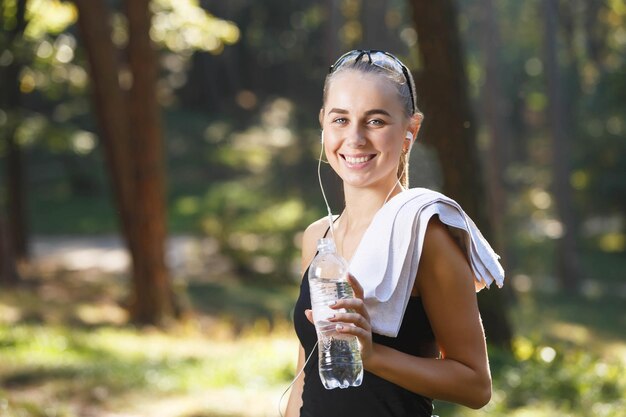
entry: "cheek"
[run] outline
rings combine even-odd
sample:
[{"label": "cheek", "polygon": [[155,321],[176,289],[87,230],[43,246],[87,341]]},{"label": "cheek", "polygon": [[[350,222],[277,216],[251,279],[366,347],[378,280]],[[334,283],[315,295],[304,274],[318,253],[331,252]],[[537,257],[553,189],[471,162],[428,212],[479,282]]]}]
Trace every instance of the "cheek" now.
[{"label": "cheek", "polygon": [[335,138],[331,135],[325,135],[324,142],[324,150],[327,156],[333,155],[332,154],[336,151],[337,151],[340,145],[340,142]]},{"label": "cheek", "polygon": [[398,140],[395,136],[386,138],[380,145],[380,149],[389,155],[395,157],[396,155],[399,156],[402,150],[404,144],[404,140]]}]

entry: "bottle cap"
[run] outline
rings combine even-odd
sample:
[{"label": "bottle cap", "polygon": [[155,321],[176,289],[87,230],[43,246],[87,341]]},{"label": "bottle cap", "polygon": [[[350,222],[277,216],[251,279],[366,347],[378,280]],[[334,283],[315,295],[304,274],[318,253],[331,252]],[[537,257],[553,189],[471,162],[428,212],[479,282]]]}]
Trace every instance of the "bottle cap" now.
[{"label": "bottle cap", "polygon": [[334,252],[336,251],[336,247],[333,239],[331,238],[322,238],[318,240],[318,242],[317,247],[318,251],[330,251]]}]

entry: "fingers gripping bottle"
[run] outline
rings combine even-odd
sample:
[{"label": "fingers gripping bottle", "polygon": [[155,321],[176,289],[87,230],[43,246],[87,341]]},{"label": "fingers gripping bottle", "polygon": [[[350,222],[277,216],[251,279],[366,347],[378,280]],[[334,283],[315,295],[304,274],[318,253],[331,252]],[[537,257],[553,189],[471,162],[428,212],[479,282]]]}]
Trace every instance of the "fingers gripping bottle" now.
[{"label": "fingers gripping bottle", "polygon": [[363,377],[363,369],[358,339],[352,335],[342,334],[336,331],[336,323],[331,322],[327,319],[337,312],[346,312],[339,310],[334,310],[329,307],[335,300],[354,297],[353,290],[347,279],[348,263],[338,254],[333,240],[324,238],[318,241],[318,253],[311,263],[308,276],[314,322],[318,339],[319,363],[319,372],[322,383],[326,389],[343,388],[361,385]]}]

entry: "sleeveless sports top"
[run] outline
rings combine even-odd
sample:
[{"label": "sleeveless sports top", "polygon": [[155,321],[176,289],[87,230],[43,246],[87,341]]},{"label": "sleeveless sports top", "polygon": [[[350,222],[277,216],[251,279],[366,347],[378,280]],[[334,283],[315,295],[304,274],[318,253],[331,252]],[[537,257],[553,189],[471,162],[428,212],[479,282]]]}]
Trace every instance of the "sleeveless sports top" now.
[{"label": "sleeveless sports top", "polygon": [[[300,410],[300,417],[341,417],[352,416],[365,417],[369,416],[376,417],[395,416],[428,417],[432,415],[432,400],[407,390],[395,384],[366,371],[361,386],[329,390],[325,389],[319,377],[317,353],[313,353],[304,370],[304,385],[302,397],[303,404]],[[410,297],[397,338],[373,334],[373,342],[385,345],[411,355],[422,357],[438,357],[439,353],[431,327],[423,307],[420,297]],[[304,313],[305,309],[311,309],[310,294],[307,269],[301,282],[299,298],[296,303],[294,313],[294,325],[296,333],[305,351],[305,359],[310,354],[316,343],[317,337],[314,325],[309,322]]]}]

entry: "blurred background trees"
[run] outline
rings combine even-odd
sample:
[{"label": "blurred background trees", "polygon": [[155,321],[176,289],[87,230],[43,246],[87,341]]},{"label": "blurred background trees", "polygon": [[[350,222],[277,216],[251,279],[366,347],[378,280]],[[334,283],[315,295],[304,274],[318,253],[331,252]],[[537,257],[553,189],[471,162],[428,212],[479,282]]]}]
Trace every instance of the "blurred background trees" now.
[{"label": "blurred background trees", "polygon": [[[207,234],[217,241],[241,278],[259,277],[270,282],[293,282],[298,230],[322,212],[313,169],[318,139],[316,115],[327,65],[343,50],[361,47],[388,49],[402,57],[415,70],[420,104],[427,115],[420,148],[413,156],[413,184],[439,188],[456,198],[496,241],[510,275],[539,277],[570,291],[579,292],[596,261],[624,252],[624,175],[623,107],[624,11],[617,1],[529,2],[518,6],[489,0],[441,3],[442,14],[424,2],[387,1],[369,4],[355,0],[323,3],[305,1],[288,7],[280,2],[155,1],[151,2],[16,0],[2,2],[2,148],[2,201],[7,265],[28,259],[28,236],[55,233],[113,233],[118,217],[133,260],[133,277],[148,276],[133,292],[155,300],[172,297],[151,295],[147,289],[169,287],[163,256],[167,206],[171,233]],[[340,210],[341,192],[332,174],[326,173],[335,210]],[[158,302],[164,311],[174,311],[170,302]]]},{"label": "blurred background trees", "polygon": [[[164,323],[190,305],[211,314],[226,312],[233,321],[253,321],[260,310],[290,310],[298,282],[300,231],[324,212],[316,176],[322,84],[329,65],[343,52],[352,48],[385,49],[397,54],[414,73],[425,122],[411,157],[411,185],[439,189],[461,202],[502,256],[507,275],[505,291],[484,291],[478,294],[490,343],[507,347],[531,369],[507,368],[496,354],[492,364],[505,376],[498,382],[521,403],[532,386],[519,380],[540,381],[549,373],[532,373],[542,362],[576,369],[571,379],[565,374],[551,389],[555,397],[570,398],[576,390],[581,405],[595,401],[584,381],[579,386],[567,385],[585,372],[585,357],[560,358],[550,346],[533,346],[522,334],[549,306],[554,314],[575,316],[577,306],[590,313],[579,321],[586,325],[622,316],[624,292],[626,189],[626,8],[617,0],[556,0],[516,2],[497,0],[448,0],[444,1],[282,0],[4,0],[0,1],[0,321],[12,315],[1,296],[12,286],[31,288],[39,278],[31,267],[36,240],[49,236],[122,236],[132,263],[122,282],[126,290],[114,295],[136,323]],[[176,268],[166,254],[166,243],[182,235],[196,239],[198,266],[193,272]],[[341,185],[325,165],[321,174],[335,213],[343,207]],[[593,370],[607,385],[592,383],[610,399],[617,382],[613,367]],[[507,316],[520,300],[529,303],[536,315]],[[17,345],[20,335],[6,335],[0,324],[0,347]],[[616,338],[609,325],[598,334]],[[291,372],[281,368],[277,381]]]},{"label": "blurred background trees", "polygon": [[[624,174],[623,105],[624,11],[617,2],[586,1],[509,4],[489,0],[452,2],[449,6],[390,0],[373,4],[354,0],[319,2],[179,1],[158,0],[137,5],[144,26],[136,26],[126,2],[111,1],[10,0],[2,2],[2,111],[2,201],[7,259],[27,260],[29,236],[60,233],[104,233],[114,231],[117,217],[133,258],[134,276],[152,276],[134,289],[135,294],[145,293],[151,278],[168,287],[162,248],[167,226],[173,234],[205,234],[217,240],[221,251],[244,280],[259,277],[272,282],[293,283],[298,230],[321,213],[314,167],[318,132],[315,115],[320,104],[320,87],[328,65],[343,50],[360,47],[388,49],[402,57],[416,73],[419,100],[427,115],[420,146],[413,155],[413,185],[439,188],[458,199],[492,237],[506,259],[509,276],[524,275],[576,292],[590,276],[587,260],[623,253]],[[341,206],[341,191],[329,172],[324,173],[337,211]],[[446,9],[449,25],[437,24],[437,6]],[[156,48],[154,58],[149,53],[147,34]],[[132,236],[143,241],[135,246]]]}]

